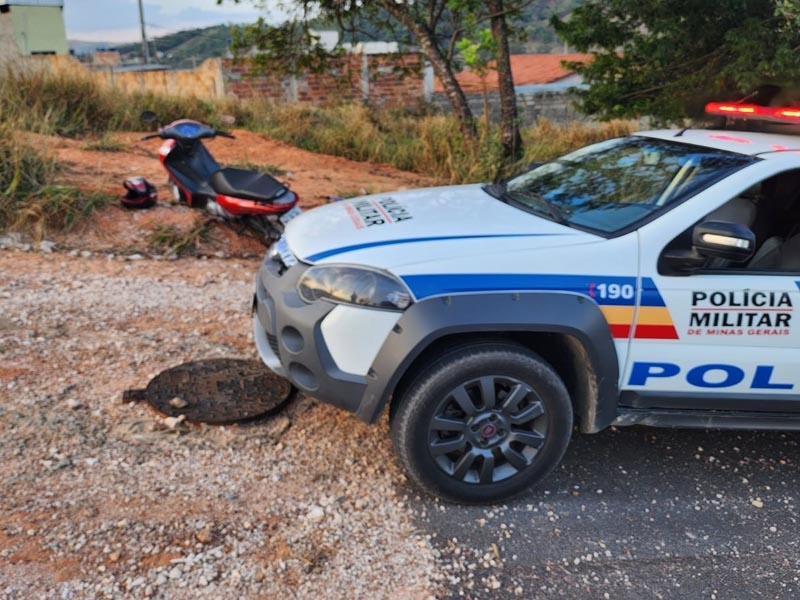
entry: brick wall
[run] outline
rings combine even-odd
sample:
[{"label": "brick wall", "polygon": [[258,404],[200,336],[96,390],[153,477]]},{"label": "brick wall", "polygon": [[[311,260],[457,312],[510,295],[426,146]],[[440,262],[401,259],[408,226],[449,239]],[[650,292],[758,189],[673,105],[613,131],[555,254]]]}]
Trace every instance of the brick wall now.
[{"label": "brick wall", "polygon": [[422,55],[409,54],[398,58],[393,55],[378,55],[364,56],[368,66],[369,88],[369,102],[375,105],[399,107],[419,105],[424,99],[424,60]]},{"label": "brick wall", "polygon": [[246,62],[223,61],[226,91],[240,98],[250,98],[257,97],[280,103],[302,102],[320,106],[357,101],[365,101],[378,106],[405,106],[418,104],[423,97],[422,57],[418,55],[407,55],[400,57],[390,54],[373,55],[349,54],[330,61],[327,69],[320,73],[310,72],[302,75],[282,77],[263,75],[254,75]]}]

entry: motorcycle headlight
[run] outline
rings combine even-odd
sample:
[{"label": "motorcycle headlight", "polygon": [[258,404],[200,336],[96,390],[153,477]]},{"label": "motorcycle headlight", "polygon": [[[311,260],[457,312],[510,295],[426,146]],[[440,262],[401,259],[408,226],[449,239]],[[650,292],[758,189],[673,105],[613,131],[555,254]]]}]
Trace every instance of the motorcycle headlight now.
[{"label": "motorcycle headlight", "polygon": [[309,268],[298,281],[298,291],[302,299],[310,303],[321,300],[392,310],[405,310],[411,303],[411,294],[402,282],[387,273],[363,267],[340,265],[323,265]]}]

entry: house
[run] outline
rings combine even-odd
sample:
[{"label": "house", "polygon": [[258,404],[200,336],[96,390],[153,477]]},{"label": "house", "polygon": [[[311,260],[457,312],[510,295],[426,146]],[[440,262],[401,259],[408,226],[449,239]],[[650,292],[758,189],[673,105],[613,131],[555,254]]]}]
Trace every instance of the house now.
[{"label": "house", "polygon": [[[534,54],[514,55],[510,57],[511,69],[517,93],[548,91],[562,91],[572,86],[581,85],[581,76],[561,65],[564,61],[571,62],[586,62],[592,59],[592,55],[586,54],[570,53],[572,54]],[[482,78],[480,73],[467,69],[455,75],[465,94],[477,94],[485,90],[492,91],[498,89],[498,80],[496,70],[490,68]],[[435,91],[440,92],[444,90],[441,82],[437,79],[435,83]]]},{"label": "house", "polygon": [[[583,87],[582,78],[578,74],[563,66],[563,62],[587,62],[592,60],[592,54],[540,54],[512,55],[510,59],[512,75],[514,80],[519,119],[525,125],[530,125],[542,117],[560,124],[584,117],[575,108],[573,89]],[[474,115],[483,115],[485,111],[492,120],[498,120],[500,107],[498,79],[496,70],[489,68],[483,75],[468,69],[456,74],[457,78]],[[434,83],[433,103],[437,106],[449,111],[450,105],[438,77]]]},{"label": "house", "polygon": [[0,60],[33,55],[68,55],[69,52],[63,15],[63,0],[0,0]]}]

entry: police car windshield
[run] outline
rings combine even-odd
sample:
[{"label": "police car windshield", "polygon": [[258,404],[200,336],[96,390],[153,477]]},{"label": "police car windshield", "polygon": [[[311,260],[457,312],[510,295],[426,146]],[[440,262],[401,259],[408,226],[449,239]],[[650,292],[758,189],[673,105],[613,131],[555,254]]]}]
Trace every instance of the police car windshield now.
[{"label": "police car windshield", "polygon": [[606,234],[613,234],[629,228],[653,213],[682,201],[757,159],[743,155],[671,141],[635,136],[630,136],[594,144],[537,167],[507,182],[502,195],[504,199],[533,212],[547,216],[559,215],[558,222]]}]

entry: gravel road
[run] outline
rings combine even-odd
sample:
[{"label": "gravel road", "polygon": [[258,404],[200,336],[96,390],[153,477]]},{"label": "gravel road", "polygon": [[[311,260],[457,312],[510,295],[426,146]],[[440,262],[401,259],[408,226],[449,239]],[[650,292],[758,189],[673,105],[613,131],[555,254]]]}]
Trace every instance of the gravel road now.
[{"label": "gravel road", "polygon": [[257,260],[197,260],[163,261],[110,255],[40,254],[0,250],[0,550],[0,598],[25,600],[36,598],[430,598],[439,592],[435,551],[428,537],[415,528],[403,477],[393,458],[385,423],[372,428],[343,413],[300,397],[280,416],[243,426],[174,425],[142,404],[122,404],[123,390],[143,387],[162,370],[190,361],[213,358],[255,358],[248,312]]},{"label": "gravel road", "polygon": [[122,598],[311,598],[484,599],[797,598],[800,594],[800,433],[610,429],[595,435],[575,435],[564,462],[541,486],[505,504],[489,507],[453,506],[417,494],[399,470],[389,442],[386,422],[370,427],[351,416],[300,396],[280,415],[241,426],[176,425],[144,405],[121,403],[123,390],[143,387],[165,369],[204,358],[255,359],[248,310],[257,260],[187,259],[168,261],[75,252],[44,255],[0,249],[0,563],[0,598],[12,600]]}]

